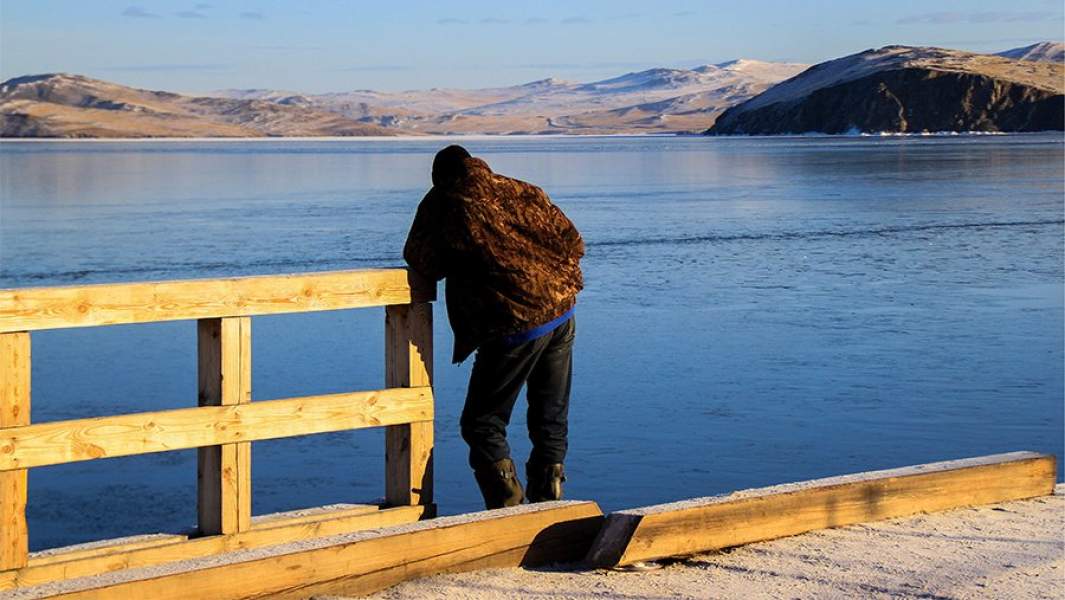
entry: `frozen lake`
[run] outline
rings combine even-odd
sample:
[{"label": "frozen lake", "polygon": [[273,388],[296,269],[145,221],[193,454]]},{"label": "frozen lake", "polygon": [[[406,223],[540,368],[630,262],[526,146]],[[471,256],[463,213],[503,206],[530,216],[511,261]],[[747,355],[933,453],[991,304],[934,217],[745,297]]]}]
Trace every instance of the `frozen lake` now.
[{"label": "frozen lake", "polygon": [[[1021,449],[1063,454],[1063,248],[1065,237],[1064,148],[1062,134],[931,138],[523,138],[462,140],[497,171],[541,185],[581,229],[587,244],[586,289],[579,297],[567,497],[596,499],[607,510],[809,478]],[[427,189],[432,155],[449,140],[269,141],[249,142],[49,142],[0,144],[0,288],[400,266],[401,247],[416,205]],[[33,335],[33,422],[195,406],[195,323],[181,322],[39,332]],[[121,535],[183,529],[195,524],[195,450],[33,469],[30,474],[29,520],[33,549]],[[258,400],[383,386],[383,309],[253,318],[253,397]],[[383,494],[383,435],[369,430],[253,444],[254,514],[321,504],[372,500]],[[470,365],[450,366],[451,339],[442,303],[436,304],[437,498],[442,514],[476,510],[481,504],[456,426]],[[511,431],[517,463],[525,460],[524,411],[519,404]]]}]

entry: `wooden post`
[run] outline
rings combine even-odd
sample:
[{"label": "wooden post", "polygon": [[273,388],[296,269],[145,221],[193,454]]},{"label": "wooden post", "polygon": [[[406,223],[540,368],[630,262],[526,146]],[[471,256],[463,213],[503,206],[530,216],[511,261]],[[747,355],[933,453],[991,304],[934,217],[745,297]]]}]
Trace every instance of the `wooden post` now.
[{"label": "wooden post", "polygon": [[[406,505],[427,505],[433,503],[433,421],[423,421],[386,427],[386,503],[393,506]],[[386,357],[386,387],[432,386],[432,305],[427,302],[405,305],[391,305],[386,307],[385,347]]]},{"label": "wooden post", "polygon": [[[29,332],[0,333],[0,428],[30,424],[31,353]],[[28,563],[28,532],[25,515],[27,496],[27,468],[0,472],[0,571],[22,567]],[[11,451],[0,447],[0,452]]]},{"label": "wooden post", "polygon": [[[200,532],[204,535],[227,534],[248,530],[251,524],[251,503],[250,442],[240,442],[198,448],[198,519]],[[251,397],[251,323],[249,317],[228,317],[217,319],[203,319],[198,321],[198,369],[199,389],[198,400],[200,406],[220,406],[250,403]]]}]

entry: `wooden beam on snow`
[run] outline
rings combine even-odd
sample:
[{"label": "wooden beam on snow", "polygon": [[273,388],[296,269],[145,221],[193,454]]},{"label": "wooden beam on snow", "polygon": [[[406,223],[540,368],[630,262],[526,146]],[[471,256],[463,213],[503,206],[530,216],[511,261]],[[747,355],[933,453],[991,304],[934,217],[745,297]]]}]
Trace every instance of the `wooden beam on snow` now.
[{"label": "wooden beam on snow", "polygon": [[190,538],[184,535],[159,535],[120,539],[51,550],[31,555],[27,566],[0,572],[0,592],[113,572],[217,555],[227,552],[290,543],[305,539],[336,535],[409,523],[434,516],[435,505],[406,506],[382,509],[374,505],[341,505],[337,507],[324,507],[252,517],[251,529],[232,534]]},{"label": "wooden beam on snow", "polygon": [[251,598],[300,599],[327,594],[368,594],[405,580],[445,572],[457,572],[486,568],[532,566],[581,558],[602,524],[602,513],[594,502],[561,501],[533,504],[436,519],[395,527],[315,539],[305,539],[286,545],[233,552],[224,555],[59,582],[20,590],[21,597],[78,600],[109,598],[151,598],[155,600],[205,598],[232,600]]},{"label": "wooden beam on snow", "polygon": [[1031,452],[1018,452],[863,473],[743,491],[722,495],[611,513],[588,555],[588,562],[596,566],[608,567],[673,556],[693,554],[803,533],[808,531],[974,505],[994,503],[1053,494],[1056,477],[1055,457]]}]

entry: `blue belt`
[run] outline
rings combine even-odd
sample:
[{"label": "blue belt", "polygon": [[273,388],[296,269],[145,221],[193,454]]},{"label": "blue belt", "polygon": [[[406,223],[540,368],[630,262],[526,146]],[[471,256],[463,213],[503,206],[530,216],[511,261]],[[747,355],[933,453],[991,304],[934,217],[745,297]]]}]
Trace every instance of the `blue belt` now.
[{"label": "blue belt", "polygon": [[575,307],[571,307],[565,313],[549,322],[524,332],[518,333],[503,337],[501,341],[502,345],[509,347],[513,347],[544,336],[551,332],[559,326],[573,317],[574,313]]}]

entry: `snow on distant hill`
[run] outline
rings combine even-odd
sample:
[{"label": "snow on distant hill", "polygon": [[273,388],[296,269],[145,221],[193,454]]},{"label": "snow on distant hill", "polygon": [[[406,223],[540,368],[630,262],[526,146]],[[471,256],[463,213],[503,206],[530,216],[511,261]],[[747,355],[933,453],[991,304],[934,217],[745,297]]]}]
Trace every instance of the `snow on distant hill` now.
[{"label": "snow on distant hill", "polygon": [[719,113],[806,69],[806,65],[742,59],[687,69],[655,68],[592,82],[573,82],[549,78],[512,86],[469,90],[440,88],[394,92],[364,90],[310,95],[292,90],[254,89],[227,89],[200,96],[143,90],[76,75],[52,74],[9,79],[0,90],[0,129],[5,137],[136,137],[342,135],[569,133],[573,134],[700,131],[711,125]]},{"label": "snow on distant hill", "polygon": [[757,94],[774,84],[804,70],[808,65],[741,59],[713,65],[705,65],[689,69],[654,68],[593,82],[579,83],[550,78],[507,87],[466,90],[438,89],[385,92],[366,90],[311,95],[275,90],[222,90],[214,95],[232,98],[251,98],[279,102],[298,97],[301,105],[334,112],[365,122],[425,133],[603,133],[687,131],[705,129],[722,110]]},{"label": "snow on distant hill", "polygon": [[1061,63],[1065,62],[1065,43],[1046,41],[1023,47],[1012,49],[997,53],[998,56],[1020,60],[1026,60],[1044,62],[1054,62]]}]

